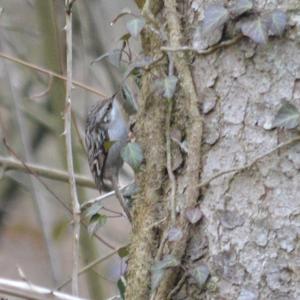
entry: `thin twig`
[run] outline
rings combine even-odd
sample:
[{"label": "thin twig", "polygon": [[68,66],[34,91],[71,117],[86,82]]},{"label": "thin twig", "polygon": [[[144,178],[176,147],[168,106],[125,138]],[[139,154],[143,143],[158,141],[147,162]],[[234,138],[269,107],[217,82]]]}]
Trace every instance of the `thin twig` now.
[{"label": "thin twig", "polygon": [[[39,176],[33,169],[30,169],[29,165],[24,162],[19,158],[15,152],[7,143],[5,139],[4,140],[4,144],[7,149],[15,158],[19,160],[23,167],[26,172],[35,176],[35,177],[44,187],[66,210],[66,211],[72,215],[72,211],[56,193],[50,189],[50,188]],[[115,247],[113,246],[101,237],[94,233],[93,236],[98,239],[98,240],[109,248],[111,249],[115,249]],[[81,219],[81,224],[86,228],[88,227],[87,226]],[[66,176],[68,180],[68,175],[66,172]],[[6,164],[3,164],[4,167],[6,167]]]},{"label": "thin twig", "polygon": [[118,199],[119,203],[120,204],[128,219],[131,224],[132,222],[132,218],[129,210],[125,203],[124,198],[121,192],[120,193],[120,188],[118,186],[118,181],[117,179],[113,177],[112,180],[112,182],[116,197]]},{"label": "thin twig", "polygon": [[161,224],[165,222],[167,219],[167,217],[166,217],[162,218],[163,219],[156,221],[158,222],[155,222],[146,228],[147,230],[151,230],[153,228],[157,227]]},{"label": "thin twig", "polygon": [[[36,210],[41,230],[43,236],[46,249],[50,265],[49,272],[52,276],[55,283],[59,277],[59,267],[55,258],[55,250],[53,246],[53,242],[51,232],[50,221],[52,216],[47,209],[47,201],[44,196],[38,182],[34,176],[29,176],[30,186],[30,191],[32,195],[34,201],[36,205]],[[10,105],[10,109],[14,108],[15,114],[15,121],[18,127],[20,144],[20,149],[24,156],[27,161],[33,161],[33,147],[29,144],[30,138],[28,124],[29,123],[25,122],[24,115],[20,108],[20,104],[22,100],[16,90],[13,86],[11,72],[7,67],[7,63],[5,60],[4,64],[4,68],[8,82],[7,86],[10,91],[12,100]]]},{"label": "thin twig", "polygon": [[108,212],[115,214],[116,216],[113,217],[122,217],[123,215],[123,213],[121,212],[116,211],[106,207],[102,207],[101,209]]},{"label": "thin twig", "polygon": [[114,296],[113,296],[105,300],[111,300],[122,299],[120,295],[116,295]]},{"label": "thin twig", "polygon": [[[5,172],[10,170],[14,170],[23,172],[28,173],[34,173],[38,176],[42,176],[42,177],[58,181],[67,182],[69,181],[68,173],[64,171],[44,166],[36,164],[24,162],[19,161],[11,157],[0,156],[0,166],[5,166]],[[88,177],[80,174],[75,174],[76,184],[85,187],[96,189],[94,182]]]},{"label": "thin twig", "polygon": [[34,99],[42,97],[49,93],[50,89],[51,90],[53,82],[53,76],[51,75],[49,75],[49,78],[48,83],[46,89],[37,94],[30,96],[30,99]]},{"label": "thin twig", "polygon": [[173,299],[171,298],[178,293],[182,287],[187,278],[187,273],[184,273],[179,281],[174,288],[174,290],[173,288],[169,294],[168,293],[167,300]]},{"label": "thin twig", "polygon": [[233,38],[222,42],[206,49],[200,50],[190,46],[185,46],[173,47],[167,46],[161,47],[161,51],[176,52],[189,51],[193,52],[198,55],[205,55],[210,54],[215,51],[221,48],[224,48],[232,45],[235,44],[243,38],[243,35],[239,34]]},{"label": "thin twig", "polygon": [[63,293],[51,290],[47,288],[35,285],[22,281],[18,281],[2,278],[0,278],[0,294],[2,294],[17,297],[22,299],[35,300],[53,299],[66,300],[85,300],[84,298],[80,298],[76,297]]},{"label": "thin twig", "polygon": [[[114,189],[113,191],[106,193],[95,198],[87,201],[81,204],[81,209],[83,210],[89,207],[95,203],[103,201],[103,200],[108,198],[116,194],[115,193]],[[126,185],[120,188],[119,187],[120,192],[121,192],[133,183],[130,183]]]},{"label": "thin twig", "polygon": [[5,138],[3,141],[4,145],[10,154],[11,154],[20,161],[23,165],[23,167],[28,171],[26,172],[34,176],[44,187],[67,211],[71,212],[69,208],[64,202],[48,185],[32,170],[18,157],[16,153],[8,144]]},{"label": "thin twig", "polygon": [[74,226],[73,233],[73,255],[72,278],[72,294],[78,297],[78,284],[79,262],[79,253],[80,249],[79,245],[80,233],[80,215],[81,211],[77,193],[75,177],[74,172],[73,157],[72,144],[71,121],[71,105],[72,83],[73,70],[72,67],[72,52],[73,48],[72,43],[72,8],[73,0],[65,0],[66,12],[65,16],[66,18],[66,23],[65,27],[66,35],[66,49],[67,72],[66,93],[65,107],[64,118],[64,131],[66,147],[66,154],[68,171],[69,175],[70,191],[73,209],[73,222]]},{"label": "thin twig", "polygon": [[[90,263],[84,267],[78,272],[78,276],[84,273],[100,263],[106,260],[116,254],[117,254],[120,249],[127,246],[127,245],[120,247],[117,249],[116,249],[108,254],[100,258],[98,258]],[[69,283],[71,282],[72,278],[70,278],[64,282],[59,286],[58,285],[57,290],[60,290]]]},{"label": "thin twig", "polygon": [[224,175],[231,173],[239,173],[247,169],[249,169],[259,161],[269,155],[278,150],[283,148],[300,141],[300,136],[297,137],[289,140],[280,144],[272,149],[261,155],[257,157],[251,162],[241,167],[233,168],[227,170],[221,171],[213,175],[209,178],[203,182],[199,183],[198,187],[201,188],[206,186],[212,181]]},{"label": "thin twig", "polygon": [[[20,59],[1,52],[0,53],[0,57],[11,61],[27,67],[29,68],[48,75],[62,80],[65,81],[68,79],[66,77],[53,71],[47,69],[36,65],[25,61]],[[80,82],[73,80],[72,83],[73,85],[81,88],[97,95],[101,97],[107,98],[107,95],[94,88]]]}]

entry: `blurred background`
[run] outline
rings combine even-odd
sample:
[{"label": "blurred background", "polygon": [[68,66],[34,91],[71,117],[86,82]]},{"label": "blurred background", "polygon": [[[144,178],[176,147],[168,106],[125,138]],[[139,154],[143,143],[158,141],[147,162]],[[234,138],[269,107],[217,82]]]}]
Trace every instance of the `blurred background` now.
[{"label": "blurred background", "polygon": [[[29,63],[33,66],[42,67],[60,74],[65,74],[64,0],[0,0],[0,126],[0,157],[13,157],[2,141],[4,137],[10,146],[22,160],[66,171],[66,165],[62,118],[65,99],[65,82],[5,58],[5,54]],[[20,171],[6,170],[4,165],[0,163],[0,277],[21,280],[18,268],[22,270],[28,280],[35,284],[55,289],[70,277],[72,264],[72,230],[70,214],[36,178]],[[111,22],[125,7],[137,13],[134,1],[77,0],[74,7],[73,34],[74,32],[73,64],[74,70],[73,79],[92,87],[105,95],[110,96],[117,88],[122,77],[120,71],[104,59],[93,64],[91,62],[108,51],[122,46],[120,39],[126,32],[125,22],[131,17],[126,16],[120,19],[111,27]],[[83,227],[81,235],[81,266],[110,253],[119,247],[126,245],[129,239],[130,227],[125,217],[121,217],[113,212],[103,211],[108,217],[106,224],[97,230],[97,234],[110,244],[106,245],[97,239],[89,236]],[[94,299],[105,299],[118,293],[117,282],[126,265],[118,255],[113,256],[94,267],[80,276],[80,295]],[[73,130],[73,146],[76,172],[91,177],[85,152],[80,141],[84,136],[84,124],[88,109],[94,103],[100,99],[99,95],[78,87],[73,87],[72,106],[79,131]],[[71,207],[68,184],[47,179],[42,179],[47,185],[66,204]],[[77,188],[82,203],[99,195],[95,189]],[[115,199],[107,199],[104,207],[118,212],[122,211]],[[132,52],[138,53],[139,43],[131,43]],[[66,284],[61,291],[70,292],[70,284]]]}]

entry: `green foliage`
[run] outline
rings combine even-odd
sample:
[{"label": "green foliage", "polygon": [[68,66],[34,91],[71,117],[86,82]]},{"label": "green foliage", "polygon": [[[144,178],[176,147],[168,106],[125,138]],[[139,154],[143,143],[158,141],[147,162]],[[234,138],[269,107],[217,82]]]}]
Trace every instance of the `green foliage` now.
[{"label": "green foliage", "polygon": [[128,163],[134,170],[138,170],[144,158],[142,150],[139,144],[130,142],[122,149],[121,155],[124,161]]},{"label": "green foliage", "polygon": [[268,16],[267,21],[269,32],[270,35],[281,36],[283,33],[286,27],[287,23],[287,17],[285,13],[283,11],[279,10],[275,10]]},{"label": "green foliage", "polygon": [[204,13],[204,19],[202,25],[204,34],[208,35],[215,34],[216,30],[222,30],[231,17],[231,19],[236,21],[237,18],[241,19],[240,28],[243,35],[248,37],[257,44],[265,44],[268,40],[268,36],[281,36],[286,28],[287,24],[287,16],[282,10],[275,10],[266,15],[255,13],[255,18],[253,11],[253,1],[249,0],[240,0],[227,9],[222,5],[218,4],[208,6]]},{"label": "green foliage", "polygon": [[156,289],[158,286],[163,276],[165,269],[172,267],[175,267],[180,265],[180,261],[179,261],[172,255],[166,255],[162,260],[157,262],[152,266],[151,273],[151,287],[152,291]]},{"label": "green foliage", "polygon": [[118,289],[122,300],[125,300],[125,290],[126,286],[125,286],[123,277],[122,277],[118,280],[117,285]]},{"label": "green foliage", "polygon": [[134,96],[129,86],[125,83],[123,87],[122,88],[122,93],[124,101],[123,102],[126,112],[130,114],[131,115],[137,113],[138,109],[138,107]]},{"label": "green foliage", "polygon": [[285,101],[277,113],[272,124],[273,129],[277,127],[281,128],[292,129],[296,128],[299,124],[300,118],[300,114],[298,109],[292,104],[286,101]]},{"label": "green foliage", "polygon": [[95,203],[86,209],[85,214],[85,216],[89,218],[98,213],[103,207],[103,206],[102,202],[97,202]]},{"label": "green foliage", "polygon": [[203,25],[203,29],[205,33],[210,33],[214,32],[217,28],[219,28],[225,24],[229,19],[229,13],[227,9],[225,9],[223,5],[211,5],[205,10],[204,15]]},{"label": "green foliage", "polygon": [[251,0],[238,0],[230,9],[229,7],[230,14],[232,18],[236,18],[246,13],[247,12],[251,11],[253,8],[253,1]]},{"label": "green foliage", "polygon": [[200,289],[203,288],[203,287],[207,281],[209,277],[210,273],[209,269],[208,269],[207,265],[201,264],[194,268],[189,271],[190,274],[196,282],[197,284]]},{"label": "green foliage", "polygon": [[120,257],[121,258],[127,257],[129,255],[129,251],[128,246],[124,246],[126,247],[123,247],[118,250],[118,254]]},{"label": "green foliage", "polygon": [[257,19],[245,22],[242,24],[241,29],[243,34],[248,37],[256,43],[259,44],[266,44],[268,40],[268,36],[267,31],[268,30],[266,22],[260,18],[257,18]]},{"label": "green foliage", "polygon": [[96,213],[90,218],[88,226],[88,232],[90,236],[92,236],[98,228],[99,228],[104,225],[107,221],[107,216]]}]

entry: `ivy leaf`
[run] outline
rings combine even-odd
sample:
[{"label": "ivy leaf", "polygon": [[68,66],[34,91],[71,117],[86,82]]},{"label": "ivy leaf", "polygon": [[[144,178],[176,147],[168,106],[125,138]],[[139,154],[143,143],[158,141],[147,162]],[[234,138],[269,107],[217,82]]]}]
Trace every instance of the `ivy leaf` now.
[{"label": "ivy leaf", "polygon": [[96,213],[98,214],[93,215],[90,220],[88,226],[88,232],[90,236],[99,228],[107,222],[107,216],[103,215]]},{"label": "ivy leaf", "polygon": [[122,95],[124,100],[123,102],[126,112],[130,114],[131,115],[137,113],[138,109],[137,103],[135,99],[134,95],[129,86],[125,83],[123,87],[122,88]]},{"label": "ivy leaf", "polygon": [[126,286],[125,286],[123,277],[121,277],[117,282],[117,286],[122,300],[125,300],[125,292]]},{"label": "ivy leaf", "polygon": [[126,23],[126,27],[128,31],[134,38],[138,38],[139,35],[143,28],[144,28],[145,24],[145,20],[142,18],[136,18],[131,20]]},{"label": "ivy leaf", "polygon": [[269,33],[270,35],[281,36],[286,28],[287,22],[287,16],[284,11],[279,10],[275,10],[268,16],[267,20],[267,24],[269,31]]},{"label": "ivy leaf", "polygon": [[169,241],[176,241],[180,240],[183,236],[183,234],[182,230],[176,227],[172,227],[168,232],[167,236]]},{"label": "ivy leaf", "polygon": [[238,0],[230,9],[230,13],[233,18],[236,18],[253,9],[253,1],[251,0]]},{"label": "ivy leaf", "polygon": [[241,27],[242,33],[258,44],[263,44],[267,43],[268,39],[267,28],[266,22],[261,19],[262,18],[257,18],[257,19],[250,21],[244,22]]},{"label": "ivy leaf", "polygon": [[171,99],[173,96],[175,92],[177,83],[178,82],[178,78],[175,76],[169,76],[164,79],[164,92],[163,96],[168,99]]},{"label": "ivy leaf", "polygon": [[151,269],[151,287],[152,291],[156,289],[158,286],[164,274],[164,272],[166,268],[175,267],[179,265],[180,263],[181,262],[172,255],[166,255],[162,260],[155,263]]},{"label": "ivy leaf", "polygon": [[283,104],[277,113],[272,124],[272,128],[280,127],[288,129],[292,129],[296,128],[299,124],[300,118],[300,114],[298,109],[292,104],[286,101],[285,100]]},{"label": "ivy leaf", "polygon": [[105,58],[108,58],[109,63],[118,68],[119,68],[121,60],[122,55],[122,51],[119,49],[114,49],[110,51],[105,53],[91,62],[91,66],[92,65],[97,62],[99,62]]},{"label": "ivy leaf", "polygon": [[86,209],[85,216],[89,218],[96,214],[102,209],[103,205],[101,201],[99,202],[97,202],[91,205],[91,206]]},{"label": "ivy leaf", "polygon": [[146,69],[152,64],[156,61],[156,59],[148,56],[146,56],[142,58],[133,62],[129,65],[127,69],[124,73],[122,80],[124,82],[127,78],[128,76],[133,74],[134,76],[134,72],[137,70],[145,68]]},{"label": "ivy leaf", "polygon": [[158,287],[159,283],[160,283],[165,271],[164,269],[153,269],[151,272],[151,291],[153,291]]},{"label": "ivy leaf", "polygon": [[214,31],[218,28],[225,24],[228,21],[229,17],[229,12],[221,5],[211,5],[205,10],[204,14],[203,27],[204,33],[210,33]]},{"label": "ivy leaf", "polygon": [[203,215],[201,209],[198,207],[194,207],[196,208],[187,208],[185,212],[185,215],[188,220],[191,224],[196,224],[201,219]]},{"label": "ivy leaf", "polygon": [[129,251],[128,246],[127,246],[120,248],[118,251],[118,253],[119,257],[123,258],[129,255]]},{"label": "ivy leaf", "polygon": [[190,274],[196,282],[199,288],[201,288],[204,286],[208,279],[210,274],[210,272],[207,266],[208,265],[201,264],[203,265],[198,265],[198,266],[190,270]]},{"label": "ivy leaf", "polygon": [[128,163],[134,170],[138,170],[139,167],[144,159],[142,150],[139,144],[130,142],[122,149],[121,154],[122,157],[124,161]]},{"label": "ivy leaf", "polygon": [[159,261],[154,264],[153,269],[157,269],[159,270],[177,266],[180,265],[180,261],[173,255],[166,255],[163,259]]}]

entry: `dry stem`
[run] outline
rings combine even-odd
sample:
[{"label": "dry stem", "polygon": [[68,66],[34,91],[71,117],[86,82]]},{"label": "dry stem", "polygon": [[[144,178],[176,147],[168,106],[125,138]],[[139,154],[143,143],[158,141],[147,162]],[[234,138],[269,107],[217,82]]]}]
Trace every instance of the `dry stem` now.
[{"label": "dry stem", "polygon": [[79,257],[80,219],[80,206],[77,194],[75,177],[74,172],[73,160],[72,145],[71,122],[71,104],[72,82],[72,49],[73,51],[72,42],[72,6],[73,2],[70,0],[65,0],[66,12],[66,23],[65,27],[66,35],[66,42],[67,52],[66,56],[67,64],[67,75],[66,90],[65,111],[64,115],[65,127],[64,131],[66,147],[67,164],[68,168],[70,188],[71,197],[73,209],[73,222],[74,226],[73,237],[73,255],[72,278],[72,291],[73,295],[78,295],[78,284],[79,262]]},{"label": "dry stem", "polygon": [[[117,249],[102,257],[96,259],[88,264],[84,267],[78,272],[78,276],[84,273],[92,268],[97,265],[108,259],[117,253],[122,248],[128,246],[126,245],[121,247],[120,247]],[[57,286],[57,290],[60,290],[70,282],[72,281],[72,278],[70,278],[64,282],[58,287]]]},{"label": "dry stem", "polygon": [[[67,81],[66,77],[62,75],[42,67],[36,65],[25,61],[20,59],[1,52],[0,53],[0,57],[11,61],[27,67],[29,68],[48,75],[62,80]],[[94,89],[94,88],[80,82],[73,80],[72,83],[73,85],[81,88],[97,95],[101,97],[107,98],[107,96],[103,93],[98,90]]]},{"label": "dry stem", "polygon": [[[17,161],[16,159],[9,157],[0,156],[0,166],[5,169],[4,173],[10,170],[14,170],[23,172],[28,173],[34,173],[38,176],[41,176],[50,179],[65,182],[69,182],[69,176],[67,172],[60,170],[40,165],[24,162]],[[85,187],[96,189],[94,182],[88,177],[80,174],[75,174],[76,184]]]},{"label": "dry stem", "polygon": [[31,283],[20,281],[11,280],[3,278],[0,278],[0,294],[2,294],[20,298],[22,299],[37,300],[51,299],[68,300],[85,300],[84,298],[80,298],[76,297],[63,293],[51,290],[47,288],[35,285]]}]

